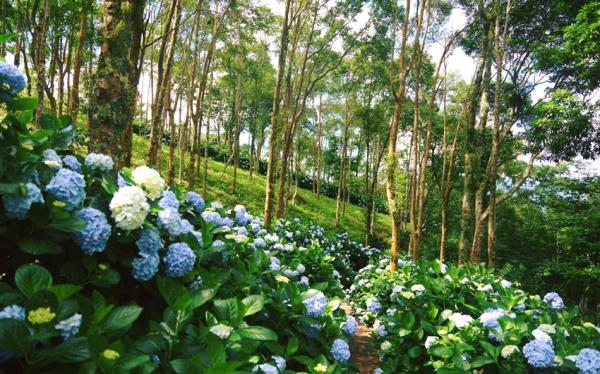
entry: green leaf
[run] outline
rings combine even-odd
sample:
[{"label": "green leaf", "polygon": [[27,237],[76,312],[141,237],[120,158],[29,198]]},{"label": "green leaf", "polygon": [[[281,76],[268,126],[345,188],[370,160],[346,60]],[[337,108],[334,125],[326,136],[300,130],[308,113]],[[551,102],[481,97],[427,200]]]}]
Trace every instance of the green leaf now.
[{"label": "green leaf", "polygon": [[28,351],[27,346],[28,346],[27,339],[29,336],[29,332],[25,324],[20,321],[12,319],[0,319],[0,349],[20,354],[24,354]]},{"label": "green leaf", "polygon": [[192,296],[191,310],[194,310],[201,306],[210,300],[216,295],[218,288],[211,288],[207,289],[198,290],[193,292],[191,298]]},{"label": "green leaf", "polygon": [[130,327],[133,322],[138,318],[141,313],[143,308],[136,305],[128,305],[122,306],[116,308],[103,320],[102,327],[104,330],[111,331],[118,330]]},{"label": "green leaf", "polygon": [[70,284],[61,284],[57,285],[52,285],[49,289],[57,298],[60,301],[67,299],[75,294],[82,289],[82,287]]},{"label": "green leaf", "polygon": [[15,274],[15,282],[17,287],[27,298],[31,298],[37,292],[48,289],[52,284],[52,276],[46,269],[41,266],[34,264],[29,264],[20,267]]},{"label": "green leaf", "polygon": [[75,216],[71,216],[66,218],[57,218],[53,219],[51,223],[47,227],[47,228],[69,233],[75,233],[80,231],[84,229],[87,225],[86,221]]},{"label": "green leaf", "polygon": [[6,105],[10,111],[15,111],[34,110],[37,106],[37,99],[29,97],[16,97]]},{"label": "green leaf", "polygon": [[247,316],[260,312],[264,307],[264,297],[261,295],[250,295],[242,300],[242,302],[246,307],[247,308],[245,314],[244,312],[244,317]]},{"label": "green leaf", "polygon": [[66,363],[75,362],[81,362],[89,359],[90,355],[87,338],[85,337],[76,337],[65,341],[64,343],[48,351],[50,357],[53,361]]},{"label": "green leaf", "polygon": [[216,309],[221,319],[229,320],[233,321],[237,321],[239,318],[238,300],[234,298],[215,300],[214,303]]},{"label": "green leaf", "polygon": [[34,255],[53,255],[63,253],[63,248],[53,242],[45,240],[41,240],[29,237],[25,237],[20,239],[18,243],[20,249],[24,252]]},{"label": "green leaf", "polygon": [[19,183],[0,183],[0,193],[5,194],[15,194],[19,192],[19,187],[22,185]]},{"label": "green leaf", "polygon": [[160,293],[163,298],[169,306],[179,309],[178,304],[178,299],[180,299],[188,294],[188,292],[186,288],[174,279],[159,276],[157,279],[157,285]]},{"label": "green leaf", "polygon": [[495,360],[487,357],[481,356],[479,356],[474,359],[470,361],[471,367],[474,368],[478,368],[486,365],[495,362]]},{"label": "green leaf", "polygon": [[277,341],[277,334],[273,331],[267,328],[260,326],[251,326],[239,329],[238,331],[239,335],[245,338],[253,340],[262,341]]},{"label": "green leaf", "polygon": [[299,341],[297,337],[296,336],[292,336],[288,342],[286,350],[288,356],[290,356],[297,352],[297,351],[299,347]]}]

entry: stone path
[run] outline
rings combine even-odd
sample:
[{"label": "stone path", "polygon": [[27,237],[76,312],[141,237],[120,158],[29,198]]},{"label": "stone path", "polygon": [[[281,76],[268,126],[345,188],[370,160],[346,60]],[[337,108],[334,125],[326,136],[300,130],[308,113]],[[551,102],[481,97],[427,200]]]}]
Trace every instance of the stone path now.
[{"label": "stone path", "polygon": [[[374,370],[378,367],[379,360],[375,349],[371,345],[371,336],[372,328],[359,323],[359,328],[357,332],[351,340],[350,347],[352,358],[361,374],[372,374]],[[346,313],[348,315],[352,314],[352,309],[345,301],[341,303],[341,307]]]}]

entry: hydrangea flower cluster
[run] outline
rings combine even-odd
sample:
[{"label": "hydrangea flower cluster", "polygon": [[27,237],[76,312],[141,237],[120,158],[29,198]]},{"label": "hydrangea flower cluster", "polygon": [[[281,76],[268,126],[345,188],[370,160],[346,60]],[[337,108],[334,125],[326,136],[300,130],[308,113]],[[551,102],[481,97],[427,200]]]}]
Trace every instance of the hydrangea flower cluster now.
[{"label": "hydrangea flower cluster", "polygon": [[587,348],[585,348],[580,350],[576,360],[576,366],[579,370],[581,374],[596,374],[600,373],[600,353],[598,350]]},{"label": "hydrangea flower cluster", "polygon": [[179,208],[179,202],[175,194],[171,191],[164,191],[161,198],[158,203],[159,206],[164,209],[174,209],[176,212]]},{"label": "hydrangea flower cluster", "polygon": [[303,302],[307,310],[307,315],[314,318],[319,318],[325,313],[327,306],[327,298],[323,293],[319,291],[317,293],[305,300]]},{"label": "hydrangea flower cluster", "polygon": [[241,226],[245,226],[251,222],[253,217],[248,213],[247,212],[245,207],[241,205],[236,205],[234,208],[235,215],[237,224]]},{"label": "hydrangea flower cluster", "polygon": [[534,339],[526,344],[523,348],[523,354],[530,365],[535,368],[539,369],[543,369],[548,368],[552,365],[554,358],[555,353],[552,345],[548,343],[538,339]]},{"label": "hydrangea flower cluster", "polygon": [[333,343],[330,352],[333,358],[339,363],[344,364],[349,360],[351,356],[348,343],[342,339],[338,338]]},{"label": "hydrangea flower cluster", "polygon": [[150,208],[143,191],[138,186],[126,186],[120,188],[113,196],[109,205],[112,215],[112,217],[115,221],[118,228],[125,230],[133,230],[142,226]]},{"label": "hydrangea flower cluster", "polygon": [[474,320],[471,316],[459,313],[454,313],[450,315],[448,319],[454,323],[456,327],[460,329],[461,328],[468,326]]},{"label": "hydrangea flower cluster", "polygon": [[46,191],[54,196],[59,200],[65,203],[67,210],[73,210],[84,200],[86,195],[85,190],[85,181],[83,175],[65,168],[61,168],[51,180],[46,187]]},{"label": "hydrangea flower cluster", "polygon": [[79,246],[86,255],[92,255],[97,252],[103,252],[105,249],[111,233],[111,228],[104,213],[94,208],[89,207],[79,210],[76,214],[77,217],[83,220],[86,224],[85,228],[73,234],[73,239]]},{"label": "hydrangea flower cluster", "polygon": [[0,319],[13,319],[17,320],[24,321],[26,317],[26,312],[24,308],[18,305],[11,305],[3,308],[0,312]]},{"label": "hydrangea flower cluster", "polygon": [[140,166],[133,170],[132,174],[132,178],[135,183],[140,186],[146,191],[148,198],[153,199],[159,198],[164,189],[166,184],[157,171],[146,166]]},{"label": "hydrangea flower cluster", "polygon": [[25,185],[26,193],[25,197],[19,194],[4,194],[2,197],[5,213],[7,218],[20,220],[25,218],[30,208],[33,203],[43,203],[44,199],[38,186],[32,183],[28,183]]},{"label": "hydrangea flower cluster", "polygon": [[133,278],[139,281],[147,281],[153,278],[157,274],[160,262],[160,257],[156,254],[148,254],[144,255],[140,255],[132,260],[132,274]]},{"label": "hydrangea flower cluster", "polygon": [[15,66],[11,64],[4,62],[0,62],[0,88],[4,89],[12,95],[15,95],[22,91],[25,87],[27,82],[25,75]]},{"label": "hydrangea flower cluster", "polygon": [[176,278],[184,276],[187,273],[192,270],[196,260],[196,255],[186,243],[173,243],[168,248],[167,253],[164,259],[164,262],[166,266],[165,273],[170,277]]},{"label": "hydrangea flower cluster", "polygon": [[548,305],[551,310],[557,312],[561,311],[564,307],[564,303],[562,298],[560,297],[558,293],[554,292],[550,292],[545,295],[543,299],[546,304]]},{"label": "hydrangea flower cluster", "polygon": [[85,163],[90,169],[95,170],[99,170],[105,172],[112,170],[114,166],[114,162],[112,158],[108,155],[93,153],[89,153],[85,159]]},{"label": "hydrangea flower cluster", "polygon": [[351,336],[355,335],[358,330],[358,324],[356,320],[353,316],[346,316],[346,321],[341,324],[340,326],[343,331],[348,335]]},{"label": "hydrangea flower cluster", "polygon": [[205,203],[203,198],[197,193],[192,191],[191,191],[187,193],[186,198],[186,202],[192,206],[194,210],[198,213],[202,213],[205,207]]},{"label": "hydrangea flower cluster", "polygon": [[78,173],[82,173],[82,166],[78,159],[74,156],[70,155],[68,155],[63,158],[63,165],[67,168]]},{"label": "hydrangea flower cluster", "polygon": [[181,217],[177,211],[173,209],[164,209],[159,212],[158,217],[158,226],[161,228],[166,230],[172,237],[176,237],[182,233],[182,221]]},{"label": "hydrangea flower cluster", "polygon": [[369,298],[366,302],[366,306],[368,311],[376,314],[377,313],[381,310],[382,307],[381,304],[376,298],[372,297],[373,298]]},{"label": "hydrangea flower cluster", "polygon": [[69,318],[59,322],[55,325],[55,329],[59,331],[64,340],[68,340],[69,339],[78,333],[81,325],[82,319],[82,314],[77,313]]},{"label": "hydrangea flower cluster", "polygon": [[163,248],[163,244],[159,234],[157,231],[150,229],[145,229],[141,231],[137,241],[136,240],[136,245],[138,249],[140,255],[144,254],[149,255],[153,255],[157,253],[159,249]]},{"label": "hydrangea flower cluster", "polygon": [[223,225],[223,221],[219,213],[214,211],[203,211],[201,215],[202,219],[208,223],[218,227]]},{"label": "hydrangea flower cluster", "polygon": [[58,168],[62,167],[63,163],[62,159],[60,157],[55,150],[51,149],[46,149],[45,151],[44,149],[42,156],[44,164],[45,164],[49,167],[54,168]]}]

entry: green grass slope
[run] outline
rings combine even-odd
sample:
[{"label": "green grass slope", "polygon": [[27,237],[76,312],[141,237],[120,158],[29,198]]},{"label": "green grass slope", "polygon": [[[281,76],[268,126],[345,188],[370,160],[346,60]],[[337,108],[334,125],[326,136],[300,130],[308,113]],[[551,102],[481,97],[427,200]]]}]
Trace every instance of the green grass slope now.
[{"label": "green grass slope", "polygon": [[[229,167],[225,171],[223,163],[209,159],[208,166],[208,181],[206,198],[210,200],[217,200],[228,206],[239,204],[245,205],[252,214],[260,215],[264,211],[265,177],[261,175],[254,175],[252,179],[247,171],[238,169],[237,186],[236,194],[232,193],[233,167]],[[310,220],[330,231],[347,231],[354,240],[363,241],[365,222],[364,208],[351,204],[346,204],[345,213],[341,220],[340,228],[335,228],[335,216],[336,200],[322,195],[319,200],[312,191],[305,189],[300,189],[295,204],[290,204],[287,218],[291,219],[297,217],[303,220]],[[133,166],[138,166],[146,163],[148,144],[147,140],[136,135],[133,141]],[[389,229],[390,225],[389,216],[379,213],[376,218],[376,236],[388,242],[390,235]],[[168,147],[163,147],[163,158],[161,174],[165,176],[167,167]],[[202,188],[201,177],[196,179],[195,191],[201,192]],[[179,160],[176,158],[175,162],[177,170]],[[187,186],[187,182],[182,184]]]}]

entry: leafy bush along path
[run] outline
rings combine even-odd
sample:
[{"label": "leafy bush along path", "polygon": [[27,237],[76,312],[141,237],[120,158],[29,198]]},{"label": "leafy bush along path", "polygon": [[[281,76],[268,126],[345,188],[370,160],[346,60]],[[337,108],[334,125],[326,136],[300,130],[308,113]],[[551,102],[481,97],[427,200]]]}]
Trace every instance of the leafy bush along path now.
[{"label": "leafy bush along path", "polygon": [[[377,353],[373,346],[372,337],[373,328],[370,327],[362,323],[360,323],[357,331],[350,341],[350,348],[354,362],[360,374],[372,374],[378,367],[378,363],[379,361]],[[341,305],[341,309],[348,315],[352,315],[352,309],[348,303],[345,300]]]}]

